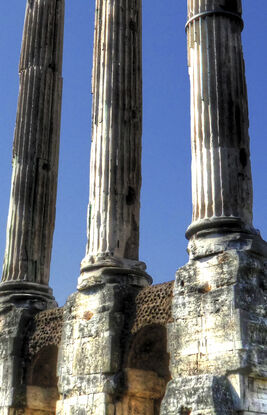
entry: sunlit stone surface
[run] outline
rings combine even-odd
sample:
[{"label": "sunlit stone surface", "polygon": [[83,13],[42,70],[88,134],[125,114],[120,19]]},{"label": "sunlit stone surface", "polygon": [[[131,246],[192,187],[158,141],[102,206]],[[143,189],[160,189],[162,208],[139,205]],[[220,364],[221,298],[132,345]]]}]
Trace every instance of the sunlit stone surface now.
[{"label": "sunlit stone surface", "polygon": [[93,95],[92,128],[91,161],[90,166],[90,194],[88,210],[88,242],[86,256],[82,262],[80,284],[81,285],[86,272],[93,268],[101,266],[116,266],[128,268],[145,269],[144,264],[138,261],[139,241],[139,220],[141,177],[141,155],[142,109],[141,20],[141,0],[130,0],[123,5],[118,1],[96,0],[96,7],[92,89]]}]

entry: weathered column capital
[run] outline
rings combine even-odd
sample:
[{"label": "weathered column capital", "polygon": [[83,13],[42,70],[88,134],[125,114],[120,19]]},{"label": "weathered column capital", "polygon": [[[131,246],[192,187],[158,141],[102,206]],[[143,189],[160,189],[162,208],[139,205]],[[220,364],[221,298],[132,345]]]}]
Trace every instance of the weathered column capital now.
[{"label": "weathered column capital", "polygon": [[104,272],[106,280],[108,274],[127,274],[130,269],[132,274],[146,276],[150,280],[145,272],[145,264],[139,261],[139,227],[141,176],[142,97],[141,16],[141,0],[130,0],[122,7],[120,1],[96,0],[96,7],[92,89],[93,97],[92,122],[92,136],[90,170],[90,191],[88,211],[88,240],[86,255],[81,264],[81,274],[79,279],[78,288],[84,288],[89,282],[94,280],[94,276],[102,273],[102,269],[107,268],[111,271]]}]

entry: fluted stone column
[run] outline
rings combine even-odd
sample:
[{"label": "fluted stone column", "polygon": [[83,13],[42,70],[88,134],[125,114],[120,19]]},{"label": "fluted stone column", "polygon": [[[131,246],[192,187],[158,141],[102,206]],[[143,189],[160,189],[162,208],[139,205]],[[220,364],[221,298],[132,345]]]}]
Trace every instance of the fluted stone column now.
[{"label": "fluted stone column", "polygon": [[191,89],[192,177],[193,201],[193,221],[187,231],[189,262],[177,271],[174,287],[172,308],[173,322],[168,325],[168,348],[170,355],[170,368],[172,379],[169,383],[161,408],[161,415],[191,414],[228,415],[242,415],[267,414],[267,363],[266,324],[267,311],[266,280],[267,245],[252,227],[252,186],[249,153],[248,118],[247,96],[241,40],[243,24],[241,16],[241,0],[188,0],[188,21],[186,27],[188,38],[188,54]]},{"label": "fluted stone column", "polygon": [[19,73],[20,77],[20,85],[13,151],[13,169],[7,231],[6,249],[0,291],[0,414],[11,415],[15,413],[30,413],[36,410],[29,408],[26,369],[28,363],[25,353],[26,336],[30,334],[28,328],[34,316],[38,311],[56,306],[52,292],[48,285],[50,262],[55,215],[60,125],[62,82],[61,72],[62,64],[64,10],[64,0],[27,0]]},{"label": "fluted stone column", "polygon": [[51,295],[48,285],[53,233],[54,229],[57,185],[62,83],[62,62],[63,40],[64,10],[64,0],[28,0],[26,10],[22,47],[19,69],[20,83],[12,162],[13,168],[9,213],[8,217],[6,246],[0,292],[21,293],[31,292],[36,294]]},{"label": "fluted stone column", "polygon": [[66,415],[78,412],[106,415],[116,413],[116,402],[121,393],[124,376],[125,343],[130,336],[131,320],[135,313],[135,297],[140,290],[151,282],[151,278],[144,271],[145,265],[138,260],[141,171],[142,85],[141,62],[141,0],[96,0],[93,78],[92,82],[93,96],[91,160],[90,165],[90,193],[88,211],[88,242],[86,255],[81,265],[81,274],[78,281],[78,291],[69,297],[65,309],[65,313],[58,365],[58,382],[59,394],[65,397],[57,402],[56,415]]},{"label": "fluted stone column", "polygon": [[90,170],[90,191],[88,211],[88,241],[86,254],[81,266],[81,276],[79,280],[79,287],[87,279],[90,271],[103,267],[116,267],[145,270],[145,265],[138,261],[139,239],[139,220],[141,177],[141,150],[142,116],[141,14],[141,0],[130,0],[123,5],[119,1],[97,0],[96,5],[93,78],[92,83],[93,100],[92,121],[92,136]]},{"label": "fluted stone column", "polygon": [[233,230],[252,230],[252,188],[248,126],[249,128],[246,84],[241,39],[241,33],[243,26],[241,15],[241,0],[227,1],[216,0],[208,1],[196,0],[188,0],[188,22],[186,27],[188,39],[188,60],[191,90],[191,131],[192,153],[192,183],[193,217],[192,223],[188,229],[186,236],[190,237],[199,231],[224,227]]}]

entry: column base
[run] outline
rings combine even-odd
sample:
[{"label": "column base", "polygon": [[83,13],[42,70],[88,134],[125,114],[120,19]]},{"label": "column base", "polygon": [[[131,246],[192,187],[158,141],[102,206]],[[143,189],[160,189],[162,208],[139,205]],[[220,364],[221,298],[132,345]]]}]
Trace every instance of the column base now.
[{"label": "column base", "polygon": [[[9,281],[0,283],[0,307],[6,304],[13,304],[19,307],[26,308],[33,306],[40,309],[39,311],[50,308],[58,307],[53,295],[53,291],[50,287],[40,284],[28,282],[20,281]],[[36,305],[40,302],[39,306]]]},{"label": "column base", "polygon": [[144,263],[136,261],[129,261],[122,263],[123,262],[118,263],[114,258],[114,263],[109,260],[100,262],[100,261],[94,264],[82,263],[81,269],[81,273],[78,279],[78,290],[84,290],[93,286],[100,285],[107,283],[115,282],[119,283],[123,281],[126,284],[134,285],[142,287],[145,287],[152,284],[153,280],[144,270],[146,267]]},{"label": "column base", "polygon": [[220,234],[239,232],[258,235],[258,231],[254,229],[252,225],[247,224],[238,217],[231,216],[219,217],[215,217],[208,218],[204,218],[197,221],[192,222],[187,229],[185,234],[187,239],[193,238],[193,236],[197,237],[201,237],[212,234],[222,233]]},{"label": "column base", "polygon": [[60,398],[57,404],[56,415],[64,415],[79,412],[97,415],[112,415],[116,413],[115,404],[123,392],[126,386],[124,381],[123,368],[123,362],[126,345],[130,335],[136,311],[135,299],[140,290],[151,283],[152,279],[144,271],[115,267],[102,267],[97,268],[85,267],[79,279],[78,291],[70,296],[65,306],[62,340],[59,351],[58,368],[58,382]]},{"label": "column base", "polygon": [[261,256],[267,258],[267,244],[261,237],[259,232],[254,229],[251,233],[249,230],[231,230],[221,227],[216,228],[211,228],[195,234],[189,241],[188,246],[189,260],[196,260],[221,253],[226,251],[233,250],[248,252],[249,251]]}]

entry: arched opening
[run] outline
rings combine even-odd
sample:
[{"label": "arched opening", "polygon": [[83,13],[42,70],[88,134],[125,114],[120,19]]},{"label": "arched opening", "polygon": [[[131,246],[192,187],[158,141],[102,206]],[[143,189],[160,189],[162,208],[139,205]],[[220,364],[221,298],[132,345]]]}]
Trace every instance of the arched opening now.
[{"label": "arched opening", "polygon": [[160,405],[165,393],[167,383],[170,379],[169,364],[169,356],[167,352],[167,337],[166,328],[161,325],[154,324],[143,327],[139,330],[132,339],[127,358],[125,371],[126,391],[120,402],[117,403],[117,410],[116,414],[121,415],[159,415],[160,411]]},{"label": "arched opening", "polygon": [[42,348],[34,357],[27,368],[26,377],[26,383],[27,387],[26,394],[27,405],[26,414],[34,415],[34,414],[38,415],[43,412],[47,415],[55,415],[56,403],[58,399],[57,378],[56,374],[58,351],[58,347],[55,345],[49,345]]}]

